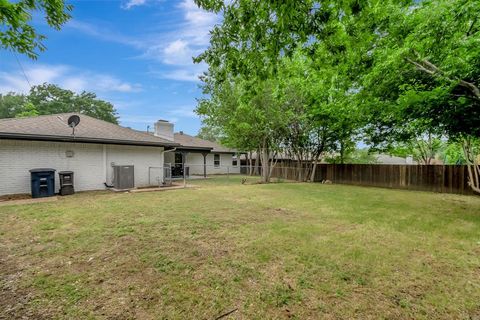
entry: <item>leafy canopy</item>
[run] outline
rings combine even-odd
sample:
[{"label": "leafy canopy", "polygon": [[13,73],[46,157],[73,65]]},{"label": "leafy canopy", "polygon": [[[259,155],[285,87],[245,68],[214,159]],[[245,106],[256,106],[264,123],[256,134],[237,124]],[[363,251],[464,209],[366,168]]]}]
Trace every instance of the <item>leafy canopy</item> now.
[{"label": "leafy canopy", "polygon": [[44,13],[47,24],[51,27],[58,30],[65,23],[70,19],[70,12],[74,7],[66,3],[62,0],[22,0],[16,1],[4,0],[0,0],[0,48],[12,50],[24,54],[33,59],[37,58],[38,52],[46,49],[43,43],[45,36],[38,33],[32,25],[32,16],[35,12],[40,11]]},{"label": "leafy canopy", "polygon": [[61,113],[76,112],[84,114],[106,121],[113,123],[118,124],[117,112],[113,105],[106,101],[97,98],[96,94],[84,91],[78,94],[69,90],[63,89],[54,84],[44,84],[32,87],[28,95],[23,95],[11,93],[4,95],[0,95],[0,118],[7,118],[25,116],[44,115]]}]

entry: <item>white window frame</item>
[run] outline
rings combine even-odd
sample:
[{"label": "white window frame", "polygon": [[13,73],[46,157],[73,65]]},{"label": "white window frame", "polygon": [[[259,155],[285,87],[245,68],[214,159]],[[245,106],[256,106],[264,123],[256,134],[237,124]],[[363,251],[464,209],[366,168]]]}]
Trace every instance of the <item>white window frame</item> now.
[{"label": "white window frame", "polygon": [[[214,168],[220,168],[221,162],[221,158],[220,154],[214,154]],[[216,158],[218,155],[218,164],[215,162],[217,162]]]}]

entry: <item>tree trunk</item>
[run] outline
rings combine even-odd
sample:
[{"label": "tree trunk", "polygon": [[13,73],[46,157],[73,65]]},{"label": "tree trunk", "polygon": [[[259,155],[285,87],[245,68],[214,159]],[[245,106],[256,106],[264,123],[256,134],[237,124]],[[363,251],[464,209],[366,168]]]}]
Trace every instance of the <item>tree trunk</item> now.
[{"label": "tree trunk", "polygon": [[269,181],[272,175],[272,173],[277,163],[278,159],[276,159],[275,155],[274,155],[271,160],[268,179]]},{"label": "tree trunk", "polygon": [[303,168],[303,163],[298,153],[297,156],[297,181],[303,181],[303,176],[302,172]]},{"label": "tree trunk", "polygon": [[261,155],[260,154],[260,148],[257,148],[256,155],[256,157],[254,165],[254,171],[253,175],[259,175],[260,159]]},{"label": "tree trunk", "polygon": [[261,164],[262,168],[261,177],[261,182],[265,183],[269,183],[270,181],[269,161],[269,151],[267,147],[265,141],[261,149]]},{"label": "tree trunk", "polygon": [[252,158],[252,151],[249,151],[247,155],[248,167],[248,175],[250,175],[250,177],[253,173]]},{"label": "tree trunk", "polygon": [[318,155],[316,155],[313,162],[313,166],[312,171],[310,177],[310,182],[315,182],[315,177],[317,165],[317,163],[320,157],[319,153]]},{"label": "tree trunk", "polygon": [[317,160],[315,160],[313,161],[312,170],[310,174],[310,182],[314,182],[315,176],[317,165]]},{"label": "tree trunk", "polygon": [[469,138],[463,140],[463,150],[467,165],[469,179],[468,183],[474,192],[480,194],[480,164],[477,160],[478,155],[476,154],[474,149]]}]

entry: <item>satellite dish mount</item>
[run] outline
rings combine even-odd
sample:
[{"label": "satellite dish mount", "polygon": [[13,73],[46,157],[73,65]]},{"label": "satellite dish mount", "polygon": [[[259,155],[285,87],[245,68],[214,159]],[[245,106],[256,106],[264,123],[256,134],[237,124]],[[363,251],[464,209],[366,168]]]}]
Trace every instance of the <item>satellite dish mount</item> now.
[{"label": "satellite dish mount", "polygon": [[69,117],[67,121],[68,125],[68,126],[72,128],[72,135],[74,138],[75,134],[75,128],[80,122],[80,117],[77,115],[73,115]]}]

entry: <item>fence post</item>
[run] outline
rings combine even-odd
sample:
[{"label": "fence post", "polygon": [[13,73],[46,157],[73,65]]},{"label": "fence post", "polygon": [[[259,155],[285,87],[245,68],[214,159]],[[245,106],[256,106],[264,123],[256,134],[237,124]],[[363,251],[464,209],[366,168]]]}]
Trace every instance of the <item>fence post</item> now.
[{"label": "fence post", "polygon": [[183,188],[186,188],[186,176],[185,163],[183,163]]}]

